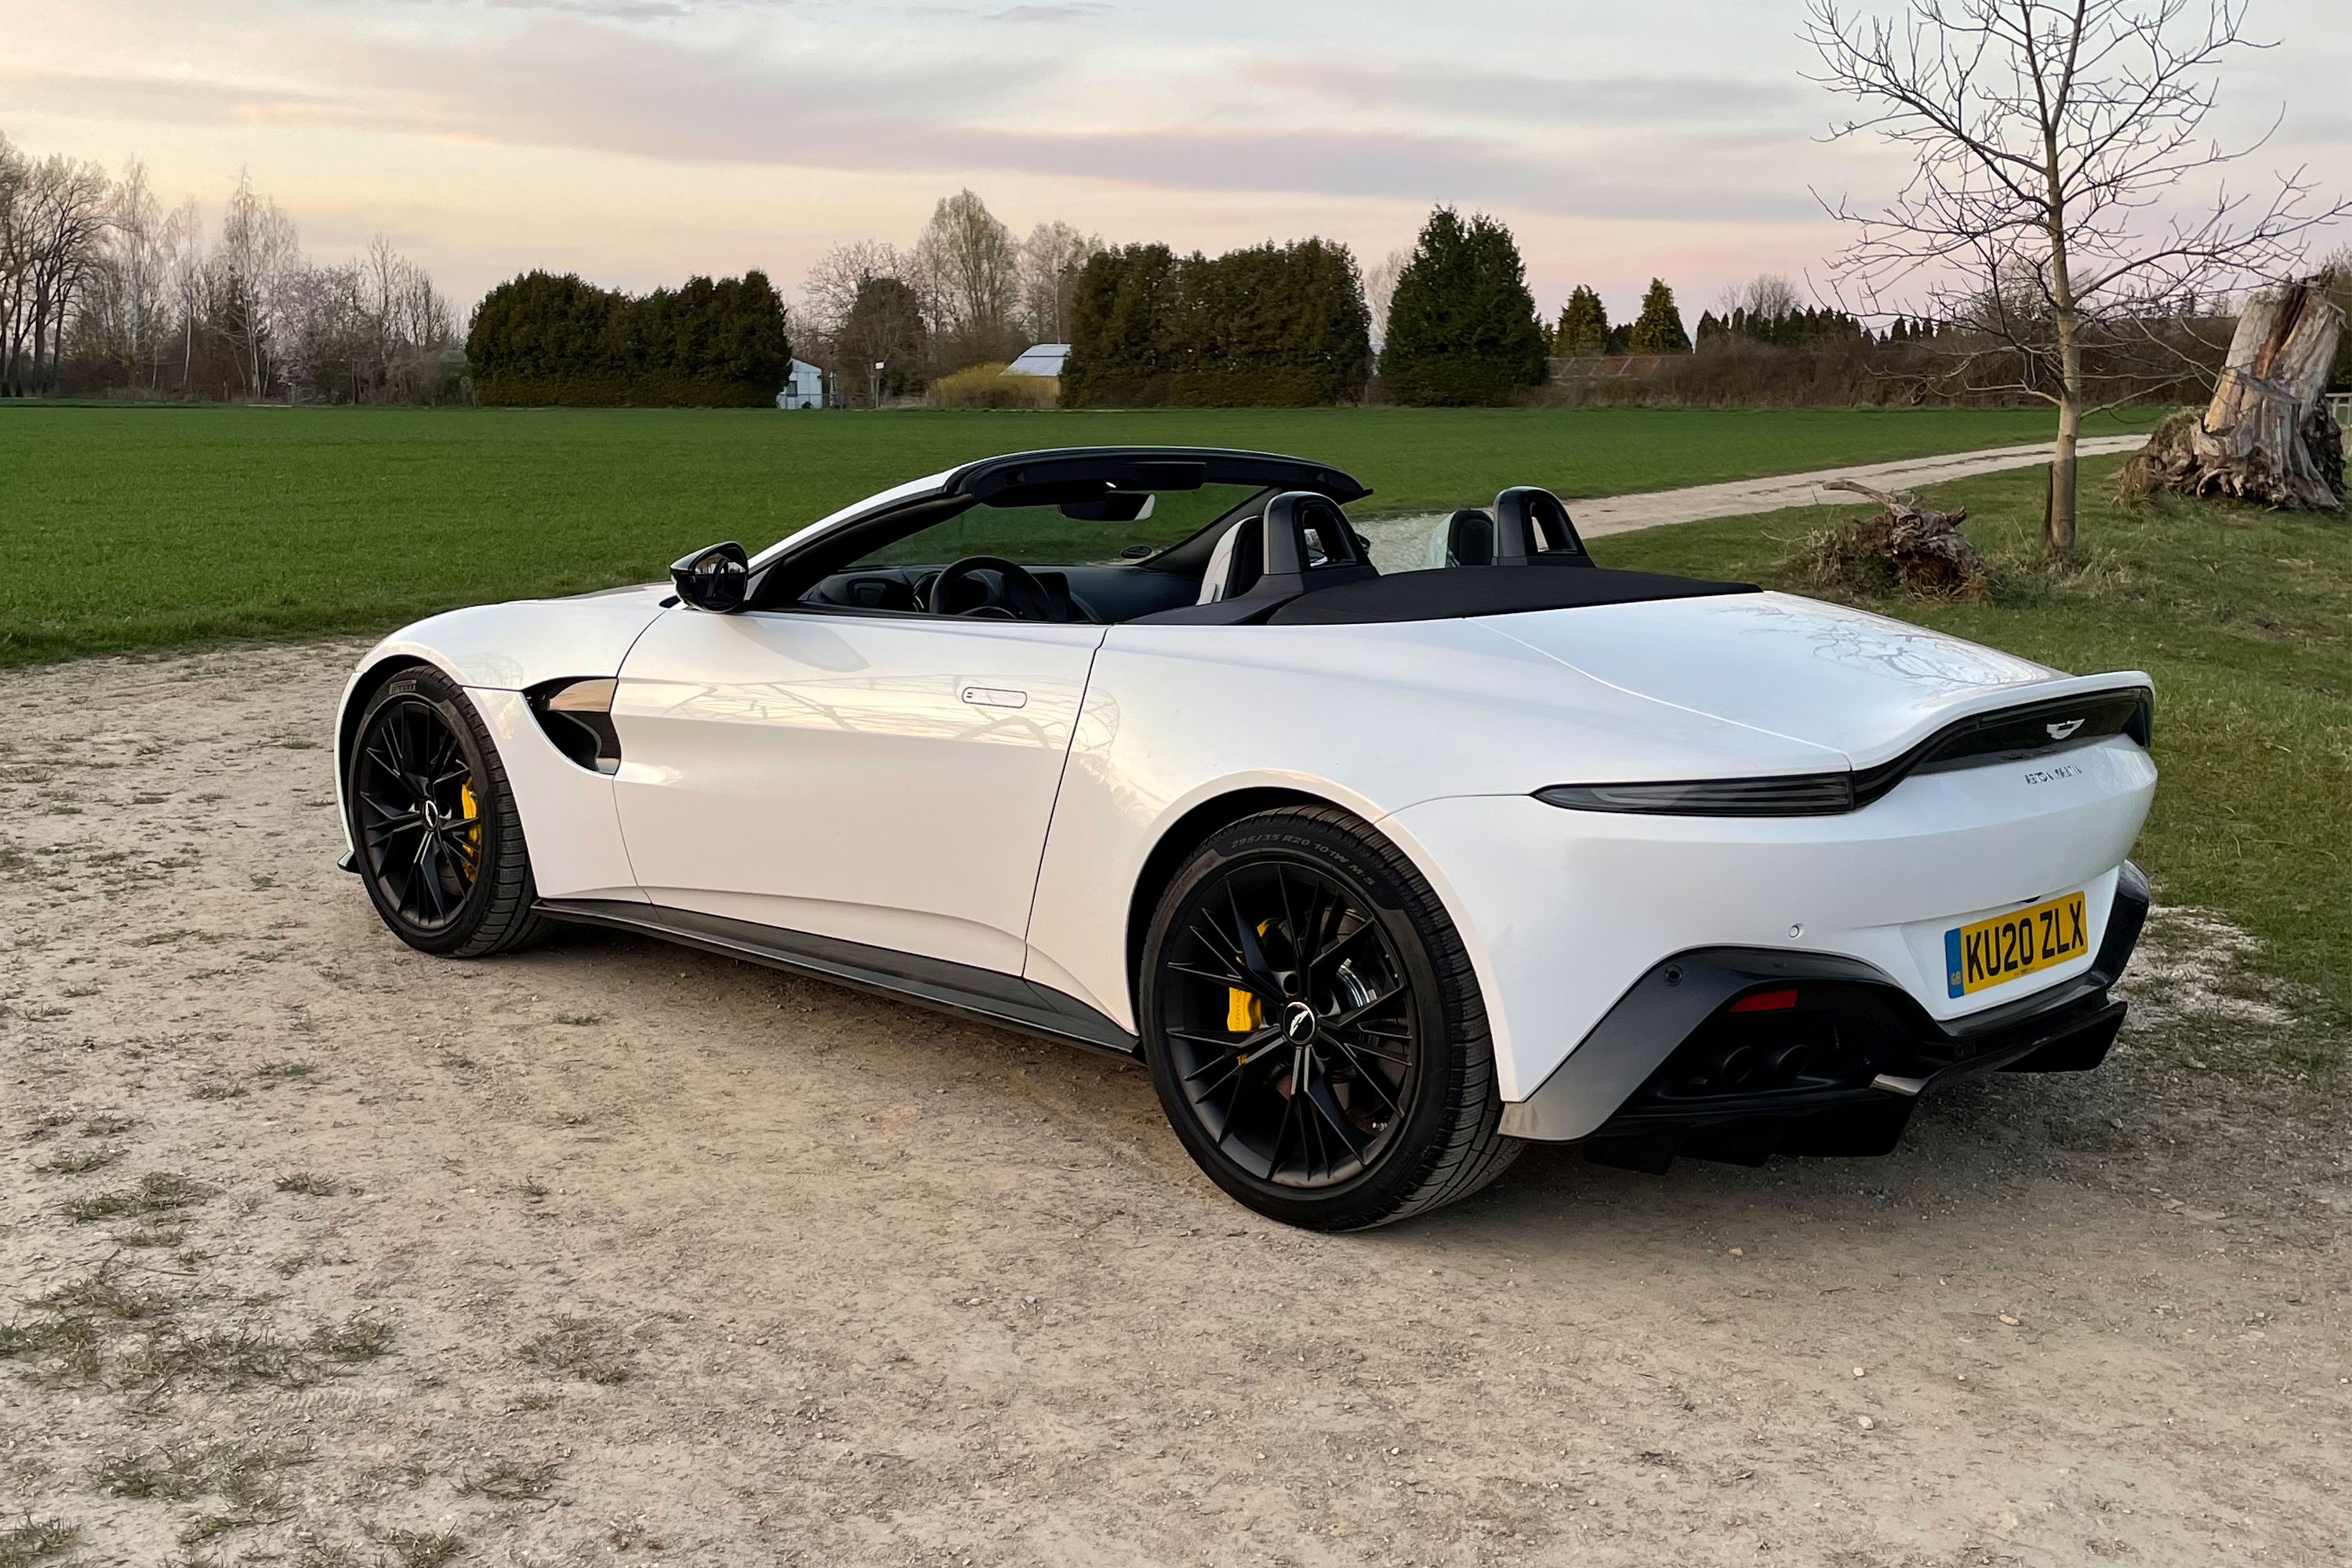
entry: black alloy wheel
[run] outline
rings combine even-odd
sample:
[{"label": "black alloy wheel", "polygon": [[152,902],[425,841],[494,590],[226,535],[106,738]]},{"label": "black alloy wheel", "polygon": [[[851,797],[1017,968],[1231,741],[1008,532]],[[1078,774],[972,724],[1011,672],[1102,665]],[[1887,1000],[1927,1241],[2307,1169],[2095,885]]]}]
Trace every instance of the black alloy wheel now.
[{"label": "black alloy wheel", "polygon": [[424,933],[441,931],[458,919],[480,878],[482,833],[479,796],[460,738],[437,708],[418,695],[397,698],[379,709],[359,745],[353,774],[353,814],[364,870],[409,927]]},{"label": "black alloy wheel", "polygon": [[1405,1115],[1421,1086],[1415,1065],[1416,1010],[1412,985],[1395,947],[1356,890],[1301,858],[1271,854],[1223,867],[1198,889],[1164,956],[1160,1016],[1176,1076],[1190,1110],[1226,1159],[1276,1187],[1328,1189],[1362,1172]]},{"label": "black alloy wheel", "polygon": [[412,948],[466,958],[509,950],[538,936],[542,922],[530,910],[536,897],[510,791],[491,738],[462,690],[436,669],[421,668],[397,673],[371,700],[353,735],[344,776],[347,820],[362,880],[385,924]]},{"label": "black alloy wheel", "polygon": [[1330,807],[1288,807],[1245,819],[1213,835],[1177,874],[1147,937],[1143,992],[1146,1055],[1171,1123],[1202,1169],[1241,1202],[1290,1223],[1333,1230],[1382,1224],[1469,1194],[1502,1171],[1520,1145],[1500,1135],[1492,1050],[1466,951],[1427,883],[1395,847],[1354,817]]}]

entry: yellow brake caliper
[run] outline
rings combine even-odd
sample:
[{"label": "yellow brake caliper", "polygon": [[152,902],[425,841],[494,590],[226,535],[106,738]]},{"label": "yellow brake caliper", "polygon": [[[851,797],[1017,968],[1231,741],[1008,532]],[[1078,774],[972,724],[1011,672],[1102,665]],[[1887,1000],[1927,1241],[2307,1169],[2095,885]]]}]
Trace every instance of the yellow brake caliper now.
[{"label": "yellow brake caliper", "polygon": [[[1233,1033],[1249,1033],[1264,1027],[1265,1023],[1262,1000],[1255,994],[1246,990],[1229,987],[1227,1030]],[[1262,939],[1272,923],[1270,919],[1258,926],[1257,932]]]},{"label": "yellow brake caliper", "polygon": [[461,784],[460,811],[471,823],[465,835],[467,868],[469,878],[477,872],[482,832],[478,801],[469,777]]}]

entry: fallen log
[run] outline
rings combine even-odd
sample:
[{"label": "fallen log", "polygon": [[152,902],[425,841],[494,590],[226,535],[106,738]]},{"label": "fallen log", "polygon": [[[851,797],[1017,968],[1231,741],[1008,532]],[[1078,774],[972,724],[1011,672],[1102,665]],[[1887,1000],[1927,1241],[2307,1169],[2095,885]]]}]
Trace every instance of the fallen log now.
[{"label": "fallen log", "polygon": [[2258,290],[2247,302],[2212,400],[2202,414],[2189,409],[2167,418],[2119,475],[2118,492],[2127,499],[2165,491],[2193,495],[2227,495],[2282,509],[2340,510],[2346,499],[2341,431],[2324,397],[2346,315],[2312,284]]},{"label": "fallen log", "polygon": [[1992,573],[1981,553],[1958,530],[1969,515],[1965,508],[1948,513],[1923,509],[1912,499],[1878,490],[1851,480],[1831,480],[1823,489],[1848,491],[1881,503],[1881,512],[1817,535],[1808,542],[1805,564],[1813,575],[1830,584],[1867,591],[1892,588],[1913,594],[1984,603],[1992,598]]}]

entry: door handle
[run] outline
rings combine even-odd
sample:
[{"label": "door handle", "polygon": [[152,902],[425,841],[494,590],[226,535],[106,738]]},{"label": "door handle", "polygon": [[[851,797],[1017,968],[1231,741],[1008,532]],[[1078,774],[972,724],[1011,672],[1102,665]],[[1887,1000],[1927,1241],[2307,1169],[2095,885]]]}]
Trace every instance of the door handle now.
[{"label": "door handle", "polygon": [[1012,709],[1024,708],[1029,698],[1027,692],[1016,689],[970,685],[962,688],[960,694],[961,700],[969,705]]}]

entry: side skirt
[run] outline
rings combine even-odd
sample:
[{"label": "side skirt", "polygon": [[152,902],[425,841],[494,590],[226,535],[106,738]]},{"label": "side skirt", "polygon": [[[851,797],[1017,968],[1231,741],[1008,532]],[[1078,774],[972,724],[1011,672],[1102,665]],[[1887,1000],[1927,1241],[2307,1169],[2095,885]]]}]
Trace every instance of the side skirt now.
[{"label": "side skirt", "polygon": [[838,939],[677,909],[611,900],[541,900],[537,910],[551,919],[630,931],[924,1005],[944,1012],[1133,1058],[1140,1051],[1138,1039],[1098,1011],[1061,992],[1013,975]]}]

